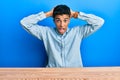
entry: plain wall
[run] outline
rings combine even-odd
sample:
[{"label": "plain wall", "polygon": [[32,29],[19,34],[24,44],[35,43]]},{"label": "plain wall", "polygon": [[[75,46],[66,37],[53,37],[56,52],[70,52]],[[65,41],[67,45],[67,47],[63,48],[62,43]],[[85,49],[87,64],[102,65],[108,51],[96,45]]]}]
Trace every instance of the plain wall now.
[{"label": "plain wall", "polygon": [[[101,66],[120,66],[120,25],[119,27],[120,19],[120,4],[120,0],[1,0],[0,3],[1,7],[0,8],[0,67],[44,67],[47,61],[47,58],[43,43],[35,37],[31,35],[24,30],[20,24],[20,21],[22,18],[31,14],[35,14],[41,11],[42,11],[46,12],[50,10],[55,6],[59,4],[65,4],[69,6],[72,10],[76,11],[80,11],[97,15],[105,19],[105,24],[96,32],[90,36],[84,39],[81,45],[81,49],[83,64],[85,67],[90,66],[88,67]],[[39,24],[56,27],[55,26],[52,18],[48,18],[39,23]],[[81,25],[85,24],[85,22],[80,20],[73,19],[72,18],[69,27],[72,27],[77,25]]]}]

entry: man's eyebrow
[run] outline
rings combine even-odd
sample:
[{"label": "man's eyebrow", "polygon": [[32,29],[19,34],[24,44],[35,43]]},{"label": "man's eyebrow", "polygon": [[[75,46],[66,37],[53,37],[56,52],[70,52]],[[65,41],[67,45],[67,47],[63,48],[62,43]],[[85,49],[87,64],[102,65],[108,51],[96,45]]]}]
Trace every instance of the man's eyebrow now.
[{"label": "man's eyebrow", "polygon": [[61,19],[59,18],[54,18],[57,19]]},{"label": "man's eyebrow", "polygon": [[66,19],[70,19],[68,18],[63,18]]}]

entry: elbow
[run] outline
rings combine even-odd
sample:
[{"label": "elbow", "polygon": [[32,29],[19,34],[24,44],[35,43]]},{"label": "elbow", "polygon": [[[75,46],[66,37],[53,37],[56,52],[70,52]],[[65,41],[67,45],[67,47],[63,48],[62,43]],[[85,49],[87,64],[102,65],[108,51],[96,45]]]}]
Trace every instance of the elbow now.
[{"label": "elbow", "polygon": [[20,23],[23,27],[25,24],[25,19],[22,19],[20,22]]},{"label": "elbow", "polygon": [[23,25],[23,20],[22,21],[21,19],[20,24]]},{"label": "elbow", "polygon": [[99,25],[102,26],[104,23],[105,22],[103,18],[100,18],[99,24],[100,23]]},{"label": "elbow", "polygon": [[20,24],[23,25],[21,26],[25,28],[27,25],[27,23],[25,19],[22,19],[20,22]]},{"label": "elbow", "polygon": [[94,23],[96,24],[92,26],[95,26],[96,29],[98,29],[103,26],[104,22],[104,19],[99,17],[96,23]]},{"label": "elbow", "polygon": [[24,23],[24,19],[22,19],[21,21],[20,19],[20,23],[23,27]]}]

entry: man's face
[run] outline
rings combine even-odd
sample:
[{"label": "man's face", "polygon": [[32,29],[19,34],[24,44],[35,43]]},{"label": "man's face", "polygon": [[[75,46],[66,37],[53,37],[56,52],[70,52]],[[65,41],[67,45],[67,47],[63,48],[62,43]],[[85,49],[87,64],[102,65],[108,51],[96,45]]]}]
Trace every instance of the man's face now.
[{"label": "man's face", "polygon": [[65,14],[61,15],[56,15],[54,21],[58,31],[60,34],[64,34],[66,31],[68,27],[69,21],[70,23],[70,19],[69,15]]}]

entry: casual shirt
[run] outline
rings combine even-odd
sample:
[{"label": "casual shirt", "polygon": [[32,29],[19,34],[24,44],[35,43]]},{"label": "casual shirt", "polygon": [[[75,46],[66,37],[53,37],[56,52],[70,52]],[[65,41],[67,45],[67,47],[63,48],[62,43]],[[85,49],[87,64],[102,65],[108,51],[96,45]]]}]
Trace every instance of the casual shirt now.
[{"label": "casual shirt", "polygon": [[21,22],[22,26],[30,33],[35,36],[39,39],[43,41],[45,48],[46,51],[48,56],[48,62],[47,67],[83,67],[81,55],[80,50],[80,46],[82,39],[93,33],[97,30],[103,25],[104,21],[103,19],[99,17],[92,14],[88,14],[81,12],[79,12],[78,17],[79,19],[84,20],[88,23],[82,26],[77,26],[72,28],[68,28],[66,32],[63,35],[59,34],[59,33],[56,28],[54,28],[46,26],[38,25],[37,23],[42,20],[46,18],[46,16],[44,12],[39,12],[41,13],[31,15],[22,19]]}]

